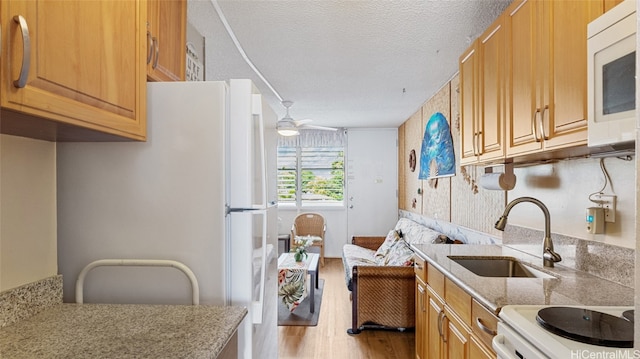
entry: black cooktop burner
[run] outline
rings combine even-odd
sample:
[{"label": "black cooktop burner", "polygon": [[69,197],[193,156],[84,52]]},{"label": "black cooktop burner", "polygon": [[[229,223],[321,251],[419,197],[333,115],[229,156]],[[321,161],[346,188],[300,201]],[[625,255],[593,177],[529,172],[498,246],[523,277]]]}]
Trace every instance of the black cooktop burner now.
[{"label": "black cooktop burner", "polygon": [[623,315],[624,318],[632,322],[634,322],[634,310],[626,310],[628,311],[624,311],[622,315]]},{"label": "black cooktop burner", "polygon": [[608,347],[633,348],[633,323],[622,318],[599,312],[586,309],[567,307],[549,307],[539,310],[536,319],[541,326],[553,333],[563,337],[585,343]]}]

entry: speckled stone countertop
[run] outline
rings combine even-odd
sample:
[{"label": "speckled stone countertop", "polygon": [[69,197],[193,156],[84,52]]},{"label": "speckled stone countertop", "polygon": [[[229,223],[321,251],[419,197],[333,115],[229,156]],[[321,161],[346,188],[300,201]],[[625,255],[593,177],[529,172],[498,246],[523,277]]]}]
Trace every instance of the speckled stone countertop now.
[{"label": "speckled stone countertop", "polygon": [[[634,306],[634,289],[617,283],[600,278],[585,272],[563,267],[559,264],[552,268],[543,267],[541,258],[502,245],[469,245],[426,244],[422,245],[412,245],[414,251],[486,307],[497,314],[504,305],[577,305],[604,306]],[[502,278],[478,276],[452,260],[447,256],[499,256],[512,257],[541,271],[551,274],[554,278]]]},{"label": "speckled stone countertop", "polygon": [[20,359],[25,358],[216,358],[234,333],[247,312],[244,307],[168,305],[69,304],[59,304],[31,317],[0,329],[0,358]]}]

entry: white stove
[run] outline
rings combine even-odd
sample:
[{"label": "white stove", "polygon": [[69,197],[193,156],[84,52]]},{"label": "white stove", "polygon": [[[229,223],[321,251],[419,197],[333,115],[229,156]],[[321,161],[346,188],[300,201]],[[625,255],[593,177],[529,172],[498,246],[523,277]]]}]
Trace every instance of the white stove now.
[{"label": "white stove", "polygon": [[[535,359],[539,358],[566,359],[607,358],[625,359],[630,358],[640,358],[640,350],[635,350],[631,348],[619,348],[588,344],[556,335],[541,326],[536,320],[536,316],[539,310],[551,306],[539,305],[508,305],[501,309],[499,316],[502,321],[498,323],[497,335],[493,338],[493,347],[499,359]],[[618,317],[622,317],[625,311],[635,309],[631,307],[574,306],[562,306],[569,307],[587,309],[612,315]]]}]

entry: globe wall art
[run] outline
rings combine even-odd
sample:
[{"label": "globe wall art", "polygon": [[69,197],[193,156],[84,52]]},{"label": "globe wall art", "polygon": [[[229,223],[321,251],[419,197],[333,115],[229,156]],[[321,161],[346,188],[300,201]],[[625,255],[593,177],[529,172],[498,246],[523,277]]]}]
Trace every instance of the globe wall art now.
[{"label": "globe wall art", "polygon": [[449,124],[445,116],[442,113],[438,112],[432,115],[426,125],[421,150],[419,179],[423,180],[444,177],[455,176],[455,160],[452,136]]}]

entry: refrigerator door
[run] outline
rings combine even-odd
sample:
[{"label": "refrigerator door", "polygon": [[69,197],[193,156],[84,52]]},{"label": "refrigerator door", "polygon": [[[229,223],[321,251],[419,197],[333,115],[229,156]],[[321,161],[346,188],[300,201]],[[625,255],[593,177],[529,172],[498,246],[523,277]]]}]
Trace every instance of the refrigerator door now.
[{"label": "refrigerator door", "polygon": [[[273,340],[272,334],[275,329],[275,322],[268,313],[276,309],[275,303],[265,305],[265,283],[269,276],[275,278],[276,274],[275,268],[268,268],[267,263],[275,257],[275,245],[268,243],[269,211],[273,211],[267,203],[267,189],[265,140],[262,97],[250,80],[230,80],[229,122],[227,136],[227,152],[226,175],[227,189],[228,225],[227,238],[229,251],[227,273],[229,273],[228,290],[230,304],[246,306],[249,310],[248,316],[239,329],[239,338],[240,358],[262,358],[266,357],[259,344],[268,339]],[[265,324],[265,317],[269,322]]]},{"label": "refrigerator door", "polygon": [[[228,203],[231,220],[228,236],[231,261],[227,272],[231,274],[230,289],[230,299],[232,304],[252,306],[249,314],[254,324],[260,324],[262,319],[267,248],[267,222],[266,217],[267,197],[264,127],[262,115],[262,98],[250,80],[230,80],[230,104],[229,131],[227,140],[228,146]],[[250,259],[251,266],[238,266],[237,264]]]}]

